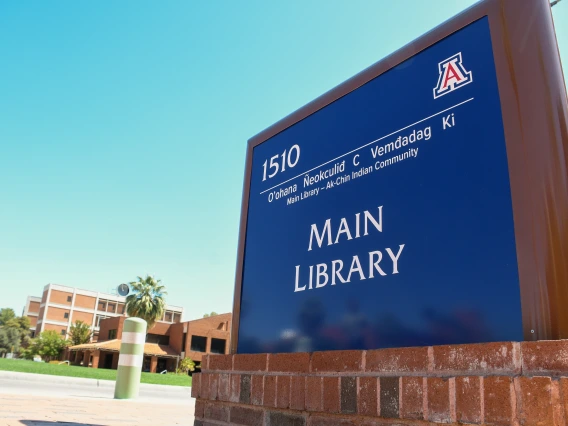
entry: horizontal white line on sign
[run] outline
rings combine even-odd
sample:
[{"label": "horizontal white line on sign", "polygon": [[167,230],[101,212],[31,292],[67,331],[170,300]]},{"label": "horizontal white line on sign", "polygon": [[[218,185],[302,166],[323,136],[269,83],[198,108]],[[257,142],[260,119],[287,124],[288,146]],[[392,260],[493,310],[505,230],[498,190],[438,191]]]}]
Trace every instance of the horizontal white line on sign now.
[{"label": "horizontal white line on sign", "polygon": [[119,354],[119,359],[118,364],[119,366],[132,367],[142,367],[143,359],[143,355]]},{"label": "horizontal white line on sign", "polygon": [[415,122],[409,125],[384,136],[374,140],[337,157],[319,165],[311,169],[301,173],[283,182],[265,190],[259,193],[262,194],[276,188],[282,185],[306,174],[323,166],[359,150],[380,141],[393,135],[423,122],[434,117],[444,113],[457,107],[469,102],[475,99],[473,97],[469,99],[441,111],[430,116]]},{"label": "horizontal white line on sign", "polygon": [[129,332],[123,332],[122,335],[121,341],[122,343],[135,344],[144,344],[145,342],[145,334],[143,333]]}]

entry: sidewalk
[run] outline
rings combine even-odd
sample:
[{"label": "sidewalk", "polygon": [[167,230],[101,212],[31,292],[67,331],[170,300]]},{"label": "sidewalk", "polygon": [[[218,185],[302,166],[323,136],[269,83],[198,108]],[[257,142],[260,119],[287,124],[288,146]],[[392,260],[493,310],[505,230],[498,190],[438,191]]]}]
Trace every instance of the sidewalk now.
[{"label": "sidewalk", "polygon": [[[114,389],[115,385],[115,381],[111,380],[103,380],[50,375],[4,371],[0,371],[0,382],[3,380],[13,380],[34,382],[46,384],[51,383],[57,385],[85,386],[90,387]],[[141,392],[147,391],[154,392],[179,394],[183,393],[190,397],[191,393],[191,387],[174,386],[150,384],[140,384],[140,388]]]},{"label": "sidewalk", "polygon": [[68,426],[160,426],[185,425],[191,426],[193,422],[193,414],[188,400],[186,408],[178,405],[153,404],[122,400],[89,398],[58,398],[0,394],[0,426],[57,426],[64,422]]},{"label": "sidewalk", "polygon": [[0,426],[56,426],[64,423],[68,426],[152,426],[193,425],[195,400],[190,397],[190,388],[184,387],[144,384],[140,386],[140,396],[134,400],[114,400],[114,381],[65,377],[0,371]]}]

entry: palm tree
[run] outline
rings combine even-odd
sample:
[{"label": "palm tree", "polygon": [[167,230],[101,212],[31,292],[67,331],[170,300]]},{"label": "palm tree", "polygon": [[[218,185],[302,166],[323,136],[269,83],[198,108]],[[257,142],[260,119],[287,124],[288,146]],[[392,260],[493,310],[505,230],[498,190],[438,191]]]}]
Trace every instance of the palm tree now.
[{"label": "palm tree", "polygon": [[74,324],[71,325],[69,333],[69,340],[73,346],[83,344],[90,343],[93,333],[90,326],[86,323],[80,320],[76,320]]},{"label": "palm tree", "polygon": [[137,281],[128,283],[133,291],[126,299],[126,306],[127,314],[132,317],[137,317],[143,319],[147,322],[147,330],[149,331],[158,319],[162,318],[165,308],[165,302],[163,296],[167,294],[164,286],[160,284],[161,280],[157,280],[152,276],[147,275],[146,278],[137,277]]}]

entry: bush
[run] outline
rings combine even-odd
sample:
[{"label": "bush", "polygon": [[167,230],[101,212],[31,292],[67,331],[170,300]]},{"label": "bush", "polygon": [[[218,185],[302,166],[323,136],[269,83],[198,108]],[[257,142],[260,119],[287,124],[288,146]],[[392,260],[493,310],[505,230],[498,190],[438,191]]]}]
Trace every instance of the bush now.
[{"label": "bush", "polygon": [[189,372],[193,372],[195,369],[196,364],[195,363],[192,359],[187,357],[182,360],[179,364],[179,369],[178,367],[179,372],[183,373],[184,374],[188,374]]},{"label": "bush", "polygon": [[19,353],[21,356],[27,359],[33,359],[35,355],[40,355],[44,361],[49,361],[53,358],[57,358],[69,343],[61,337],[58,333],[52,330],[41,332],[37,338],[32,340],[29,347]]}]

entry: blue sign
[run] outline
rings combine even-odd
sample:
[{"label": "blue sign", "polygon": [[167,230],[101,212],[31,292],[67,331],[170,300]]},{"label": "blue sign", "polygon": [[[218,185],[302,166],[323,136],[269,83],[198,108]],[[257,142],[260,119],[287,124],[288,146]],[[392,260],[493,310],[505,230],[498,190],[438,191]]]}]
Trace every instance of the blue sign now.
[{"label": "blue sign", "polygon": [[360,349],[519,340],[523,339],[520,294],[511,198],[503,125],[488,20],[484,17],[437,43],[255,147],[253,153],[242,283],[241,308],[237,353],[249,353]]}]

